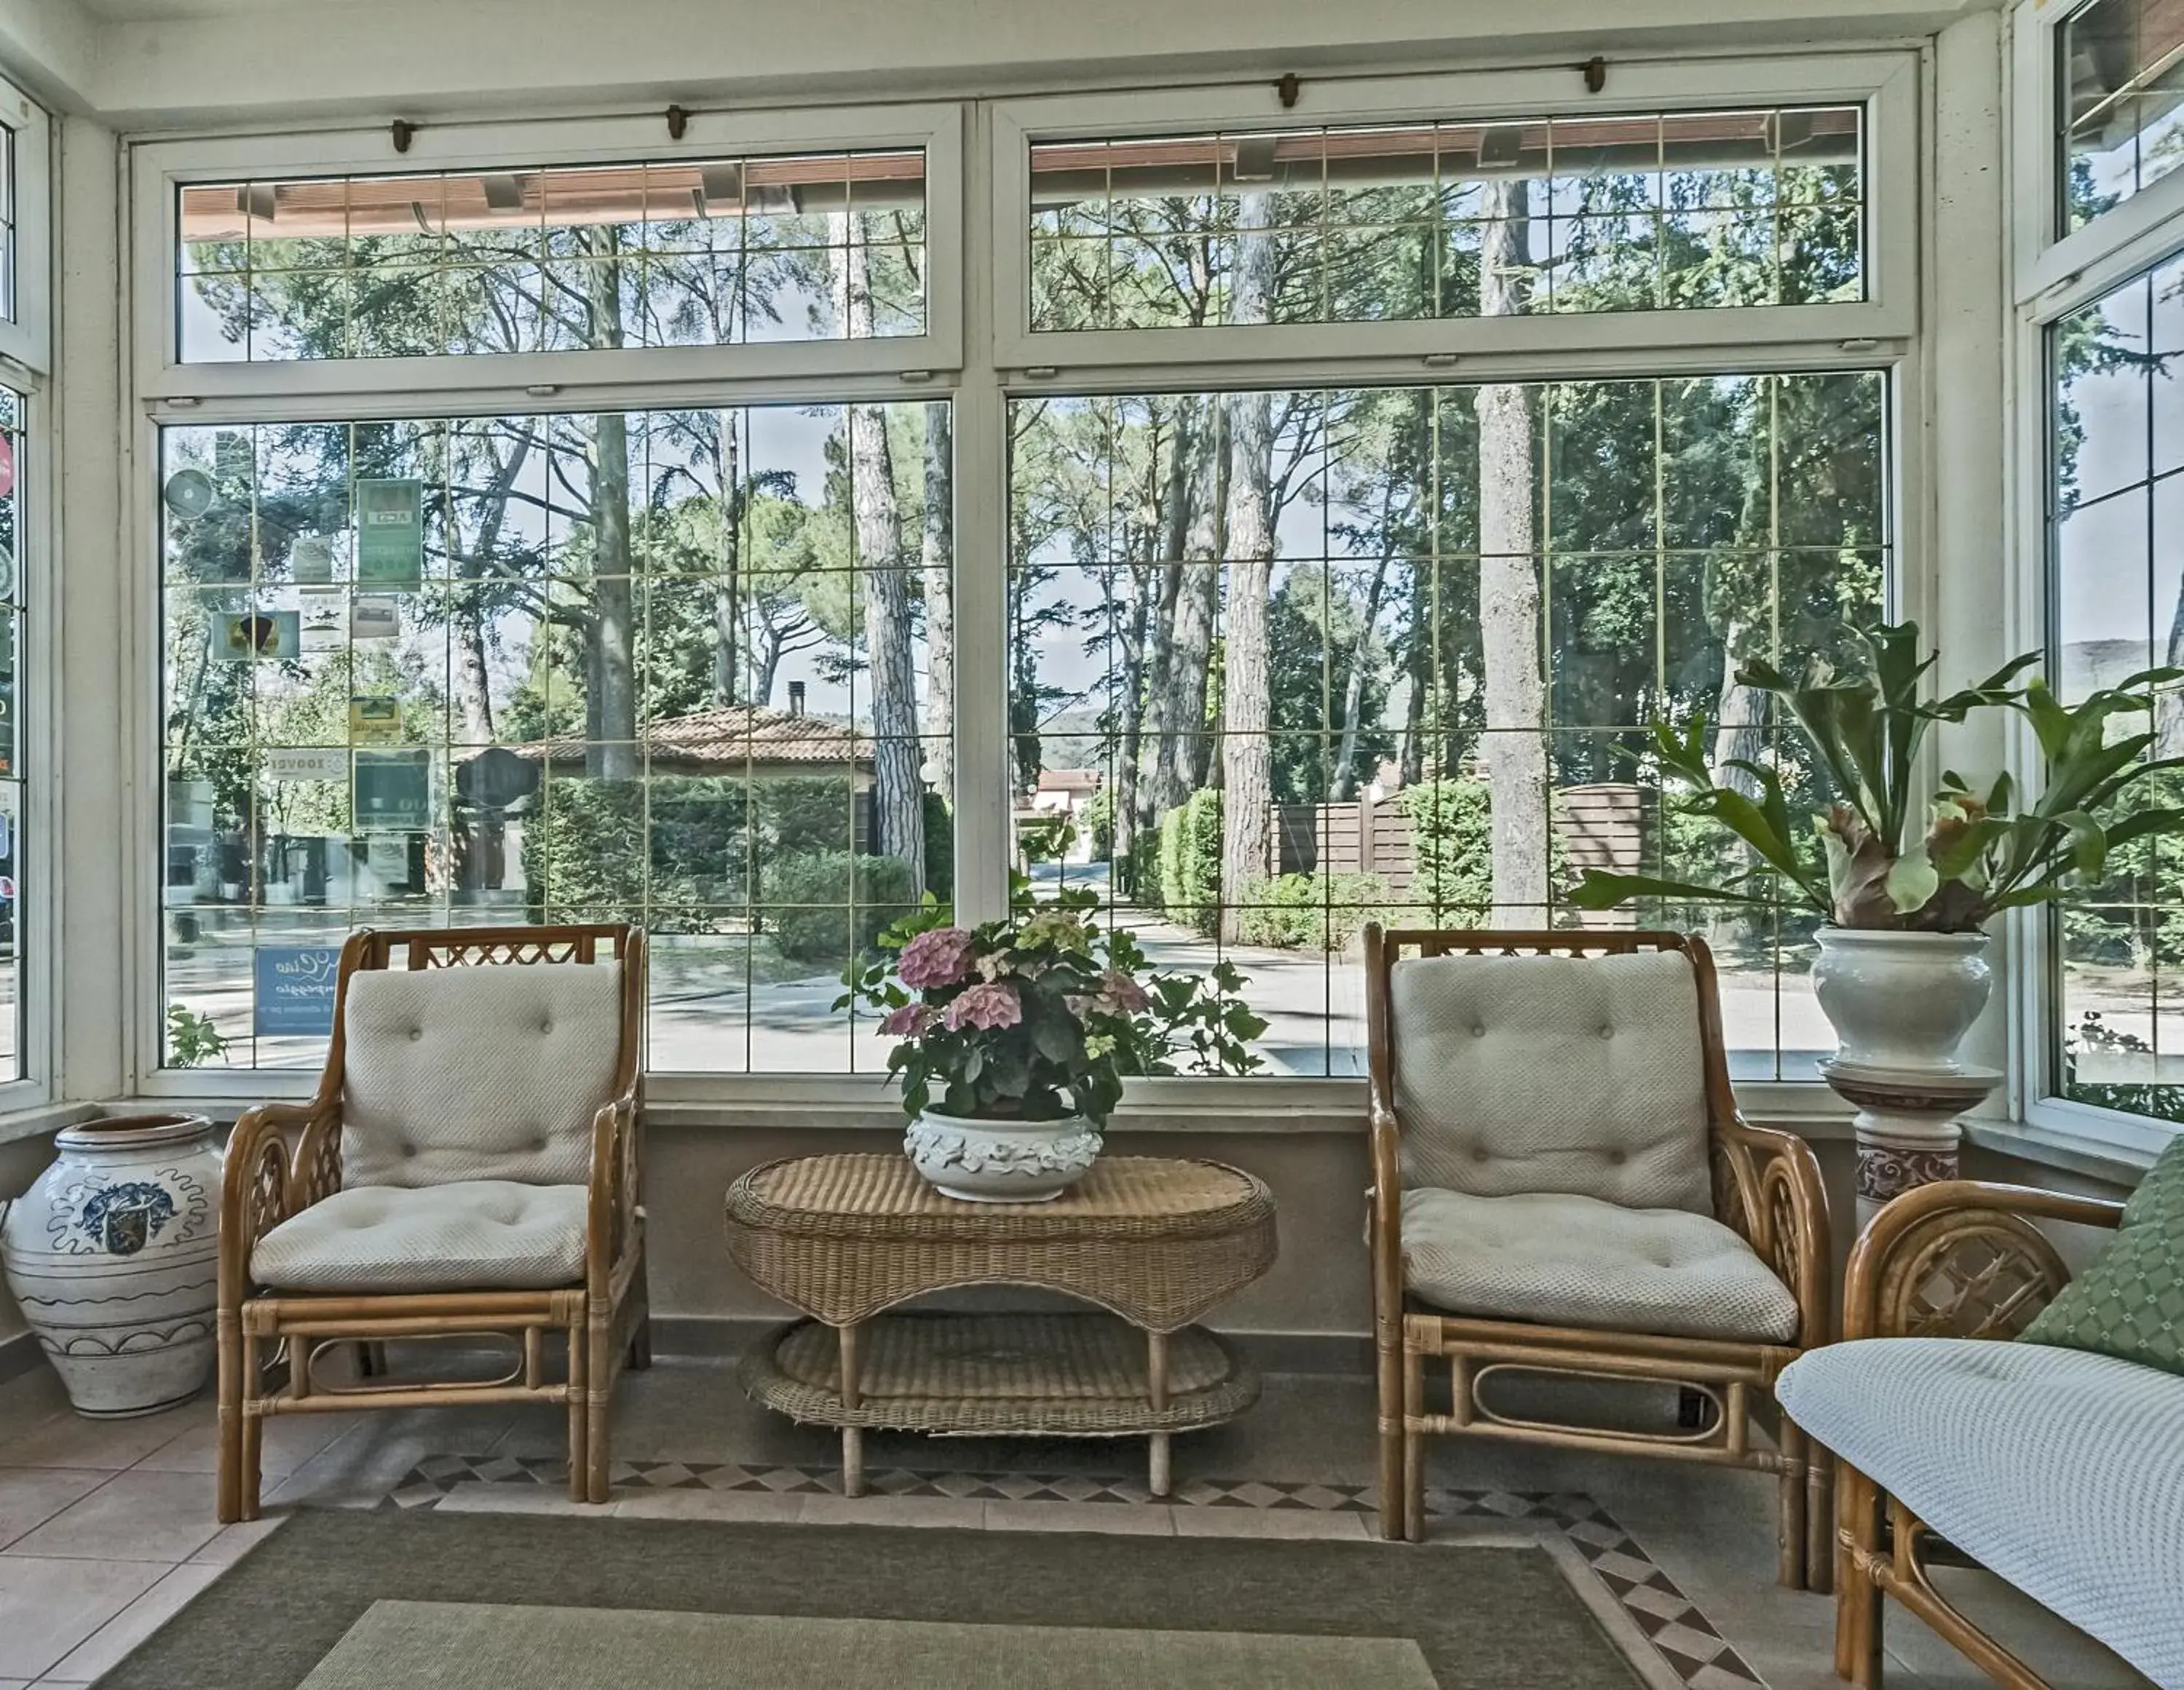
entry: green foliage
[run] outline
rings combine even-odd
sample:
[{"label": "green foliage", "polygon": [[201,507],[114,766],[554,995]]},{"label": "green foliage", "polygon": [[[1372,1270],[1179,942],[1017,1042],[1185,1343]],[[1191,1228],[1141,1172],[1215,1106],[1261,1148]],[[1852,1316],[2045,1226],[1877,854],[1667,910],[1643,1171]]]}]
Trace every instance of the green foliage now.
[{"label": "green foliage", "polygon": [[1473,926],[1485,921],[1493,903],[1490,788],[1485,781],[1466,777],[1421,782],[1404,789],[1399,798],[1410,821],[1412,881],[1410,901],[1431,907],[1435,925]]},{"label": "green foliage", "polygon": [[923,795],[923,842],[925,891],[944,903],[952,899],[954,887],[953,813],[946,800],[939,792],[928,790]]},{"label": "green foliage", "polygon": [[[1753,861],[1714,884],[1590,871],[1572,898],[1582,908],[1599,909],[1646,897],[1769,905],[1778,887],[1836,924],[1854,928],[1971,931],[2005,909],[2053,901],[2102,881],[2110,850],[2140,839],[2184,833],[2184,808],[2120,808],[2135,785],[2184,759],[2149,759],[2153,731],[2111,732],[2112,718],[2153,713],[2155,691],[2184,671],[2148,670],[2065,709],[2037,677],[2020,690],[2010,684],[2039,657],[2022,655],[1974,687],[1936,700],[1920,697],[1936,656],[1919,657],[1919,628],[1908,622],[1858,631],[1865,673],[1840,678],[1824,671],[1801,686],[1757,659],[1739,670],[1738,682],[1774,696],[1802,731],[1839,800],[1813,820],[1826,853],[1825,874],[1818,870],[1795,822],[1779,770],[1747,759],[1730,762],[1752,791],[1718,784],[1703,714],[1682,734],[1664,722],[1655,728],[1654,749],[1666,776],[1691,790],[1686,809],[1719,821],[1750,849]],[[2027,719],[2048,767],[2039,798],[2013,814],[2014,784],[2004,773],[1981,796],[1947,770],[1927,822],[1918,817],[1913,787],[1924,738],[1936,723],[1961,723],[1975,709],[2011,709]]]},{"label": "green foliage", "polygon": [[905,1113],[913,1119],[930,1109],[966,1119],[1059,1120],[1078,1115],[1104,1127],[1131,1077],[1188,1072],[1244,1074],[1262,1064],[1247,1046],[1267,1029],[1240,996],[1245,978],[1225,960],[1204,976],[1153,972],[1128,930],[1100,930],[1097,894],[1067,889],[1054,899],[1034,901],[1028,881],[1017,876],[1010,917],[968,930],[953,927],[949,909],[931,898],[881,937],[887,960],[846,969],[837,1010],[857,1001],[885,1012],[879,1031],[900,1040],[889,1054],[889,1071],[901,1078]]},{"label": "green foliage", "polygon": [[1240,934],[1244,942],[1284,949],[1314,949],[1336,953],[1346,950],[1368,922],[1383,919],[1390,890],[1385,878],[1375,874],[1290,874],[1248,883],[1242,894],[1245,907],[1240,911]]},{"label": "green foliage", "polygon": [[521,858],[533,921],[573,911],[591,920],[627,920],[667,931],[649,909],[645,792],[642,782],[561,779],[550,784],[549,802],[525,820]]},{"label": "green foliage", "polygon": [[781,953],[793,960],[826,965],[850,964],[873,950],[881,934],[911,914],[916,906],[911,865],[895,858],[822,850],[784,854],[766,863],[760,873],[764,902],[760,916]]},{"label": "green foliage", "polygon": [[1161,906],[1170,919],[1209,937],[1218,931],[1222,842],[1222,793],[1217,789],[1201,789],[1162,819],[1158,835],[1158,885]]},{"label": "green foliage", "polygon": [[1018,848],[1026,863],[1055,862],[1062,859],[1077,842],[1077,828],[1067,816],[1053,815],[1021,822],[1017,828]]},{"label": "green foliage", "polygon": [[1089,835],[1091,857],[1095,862],[1110,860],[1113,857],[1115,812],[1114,789],[1111,784],[1102,782],[1084,811],[1084,825]]},{"label": "green foliage", "polygon": [[209,1014],[195,1013],[180,1002],[170,1003],[167,1012],[167,1065],[176,1069],[202,1065],[215,1058],[225,1059],[229,1040],[217,1027]]}]

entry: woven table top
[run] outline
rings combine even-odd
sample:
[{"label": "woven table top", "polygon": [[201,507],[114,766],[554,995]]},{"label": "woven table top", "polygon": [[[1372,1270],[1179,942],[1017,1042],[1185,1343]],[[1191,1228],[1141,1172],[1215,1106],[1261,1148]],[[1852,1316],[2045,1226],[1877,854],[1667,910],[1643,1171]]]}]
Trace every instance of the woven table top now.
[{"label": "woven table top", "polygon": [[1222,1237],[1271,1225],[1275,1209],[1271,1194],[1259,1180],[1237,1169],[1207,1161],[1143,1157],[1102,1157],[1074,1187],[1055,1201],[1034,1204],[978,1204],[945,1197],[928,1184],[902,1154],[851,1153],[789,1159],[763,1165],[737,1179],[727,1194],[727,1219],[732,1228],[869,1242],[909,1240],[968,1243],[1111,1242]]}]

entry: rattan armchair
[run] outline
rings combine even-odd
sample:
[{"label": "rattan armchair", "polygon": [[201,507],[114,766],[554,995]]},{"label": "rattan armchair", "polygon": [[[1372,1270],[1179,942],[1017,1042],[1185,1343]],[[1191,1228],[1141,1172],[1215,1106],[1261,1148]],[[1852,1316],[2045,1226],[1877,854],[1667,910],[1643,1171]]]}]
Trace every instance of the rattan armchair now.
[{"label": "rattan armchair", "polygon": [[[2014,1380],[2012,1372],[2090,1365],[2112,1381],[2114,1364],[2042,1347],[1992,1342],[2015,1339],[2070,1279],[2070,1271],[2042,1226],[2061,1222],[2107,1229],[2121,1224],[2123,1204],[1995,1183],[1949,1181],[1899,1195],[1875,1217],[1852,1254],[1845,1294],[1844,1346],[1814,1359],[1853,1375],[1844,1382],[1885,1420],[1907,1381],[1854,1376],[1862,1362],[1922,1349],[1851,1345],[1852,1339],[1966,1339],[1986,1343],[1925,1351],[1914,1359],[1929,1367],[1918,1393],[1954,1411],[1945,1436],[1960,1444],[1965,1433],[1956,1415],[1975,1412],[1943,1398],[1959,1367],[1996,1398],[1997,1421],[2007,1409],[2038,1422],[2031,1434],[2009,1440],[2013,1448],[2069,1452],[2097,1436],[2073,1420],[2066,1398]],[[1837,1467],[1836,1673],[1865,1690],[1881,1685],[1884,1598],[1892,1598],[1924,1621],[2003,1690],[2053,1690],[2049,1681],[1965,1615],[1934,1584],[1930,1567],[1991,1552],[1975,1541],[1963,1548],[1942,1543],[1923,1518],[1845,1456]],[[2008,1488],[2029,1475],[1983,1470],[1979,1482],[1996,1498],[1988,1513],[2003,1514],[2031,1561],[2070,1560],[2083,1553],[2058,1520]],[[1946,1498],[1946,1452],[1919,1449],[1921,1430],[1906,1426],[1896,1464]],[[2174,1562],[2166,1571],[2104,1511],[2100,1531],[2115,1557],[2144,1565],[2148,1577],[2173,1589]],[[2079,1451],[2127,1488],[2133,1483],[2133,1455],[2152,1453],[2132,1438],[2133,1448],[2108,1456]],[[2114,1586],[2090,1607],[2133,1607],[2123,1582],[2097,1577],[2086,1583]],[[2158,1495],[2175,1493],[2149,1468],[2136,1476]],[[1828,1419],[1814,1420],[1817,1435],[1836,1437]],[[2081,1498],[2093,1492],[2061,1480]]]},{"label": "rattan armchair", "polygon": [[[271,1415],[443,1405],[548,1403],[566,1407],[571,1498],[599,1504],[608,1498],[610,1395],[620,1366],[649,1365],[641,1175],[640,1058],[646,942],[641,928],[604,925],[357,932],[342,949],[332,1039],[319,1087],[309,1103],[254,1108],[240,1117],[227,1149],[219,1265],[219,1518],[228,1522],[259,1515],[262,1424]],[[384,1345],[405,1339],[475,1345],[482,1338],[510,1347],[506,1364],[471,1376],[389,1377]],[[549,1344],[566,1356],[560,1377],[549,1365]],[[330,1365],[352,1352],[354,1370]]]},{"label": "rattan armchair", "polygon": [[[1758,1469],[1780,1480],[1780,1576],[1786,1585],[1826,1588],[1829,1470],[1786,1420],[1771,1445],[1751,1430],[1771,1409],[1771,1382],[1806,1347],[1828,1339],[1830,1261],[1826,1204],[1816,1158],[1801,1137],[1749,1125],[1738,1115],[1728,1076],[1713,963],[1701,940],[1648,931],[1384,931],[1375,925],[1366,931],[1373,1177],[1368,1222],[1375,1311],[1382,1535],[1423,1537],[1425,1437],[1458,1434]],[[1674,1385],[1696,1425],[1637,1430],[1529,1418],[1489,1399],[1497,1377],[1553,1376]],[[1428,1366],[1449,1367],[1450,1411],[1426,1408]]]}]

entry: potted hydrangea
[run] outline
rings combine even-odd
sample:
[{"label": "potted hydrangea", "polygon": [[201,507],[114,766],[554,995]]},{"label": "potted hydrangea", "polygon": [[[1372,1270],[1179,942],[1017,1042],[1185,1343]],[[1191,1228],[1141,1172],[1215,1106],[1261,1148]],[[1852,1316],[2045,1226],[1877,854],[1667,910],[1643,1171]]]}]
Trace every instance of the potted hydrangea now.
[{"label": "potted hydrangea", "polygon": [[1153,971],[1130,932],[1098,929],[1095,894],[1069,892],[1036,904],[1021,893],[1010,918],[964,928],[933,902],[880,937],[883,961],[847,971],[839,1009],[855,1000],[883,1010],[878,1031],[898,1041],[889,1057],[910,1122],[905,1148],[921,1174],[947,1195],[977,1201],[1032,1202],[1056,1198],[1093,1165],[1105,1126],[1128,1077],[1186,1072],[1245,1074],[1261,1063],[1247,1046],[1267,1026],[1239,997],[1244,977],[1225,960],[1206,976]]}]

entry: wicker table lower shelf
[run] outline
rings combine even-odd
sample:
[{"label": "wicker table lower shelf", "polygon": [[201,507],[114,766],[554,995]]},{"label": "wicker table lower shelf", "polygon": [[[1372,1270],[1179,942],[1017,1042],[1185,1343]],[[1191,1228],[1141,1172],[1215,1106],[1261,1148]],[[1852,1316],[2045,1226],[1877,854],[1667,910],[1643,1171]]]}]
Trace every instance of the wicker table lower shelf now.
[{"label": "wicker table lower shelf", "polygon": [[[853,1497],[863,1492],[861,1431],[866,1429],[908,1431],[944,1436],[1149,1437],[1150,1490],[1162,1496],[1169,1489],[1169,1436],[1226,1422],[1251,1405],[1260,1394],[1258,1375],[1224,1340],[1198,1326],[1155,1337],[1113,1315],[1093,1313],[979,1315],[905,1313],[878,1316],[859,1328],[855,1392],[845,1403],[838,1331],[816,1320],[787,1324],[745,1355],[738,1381],[753,1399],[800,1420],[840,1428],[844,1437],[844,1490]],[[1152,1376],[1164,1360],[1165,1381]]]}]

